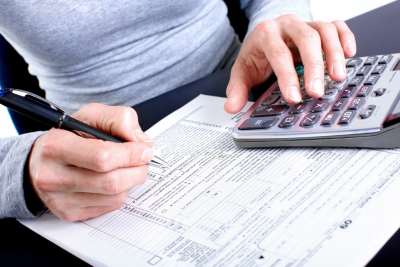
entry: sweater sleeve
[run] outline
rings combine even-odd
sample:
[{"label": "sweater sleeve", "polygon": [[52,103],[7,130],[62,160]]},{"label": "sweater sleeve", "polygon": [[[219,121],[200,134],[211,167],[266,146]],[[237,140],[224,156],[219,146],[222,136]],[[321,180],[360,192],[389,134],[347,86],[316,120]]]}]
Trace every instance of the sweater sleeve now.
[{"label": "sweater sleeve", "polygon": [[9,217],[18,218],[36,218],[45,207],[43,206],[38,210],[34,204],[35,210],[30,209],[31,204],[26,202],[26,197],[31,201],[37,201],[36,196],[32,196],[32,191],[33,189],[29,181],[24,173],[31,148],[37,138],[45,132],[35,132],[15,137],[0,139],[0,219]]},{"label": "sweater sleeve", "polygon": [[312,17],[311,13],[309,0],[241,0],[241,7],[245,12],[246,15],[249,20],[249,25],[247,35],[260,23],[265,20],[274,19],[282,15],[287,14],[295,14],[301,19],[305,21],[312,21]]}]

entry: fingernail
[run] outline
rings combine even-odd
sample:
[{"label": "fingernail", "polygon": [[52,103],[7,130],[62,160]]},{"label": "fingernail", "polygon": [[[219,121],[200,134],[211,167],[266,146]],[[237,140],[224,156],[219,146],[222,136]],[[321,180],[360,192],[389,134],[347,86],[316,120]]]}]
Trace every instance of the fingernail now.
[{"label": "fingernail", "polygon": [[354,52],[356,51],[356,47],[353,41],[347,41],[345,45],[346,50],[349,52]]},{"label": "fingernail", "polygon": [[333,70],[333,74],[340,75],[344,75],[344,71],[343,64],[339,61],[338,61],[334,63]]},{"label": "fingernail", "polygon": [[138,139],[139,141],[147,143],[149,142],[153,142],[141,129],[137,129],[136,131],[135,129],[135,135]]},{"label": "fingernail", "polygon": [[295,86],[290,86],[288,91],[288,95],[291,100],[296,102],[300,102],[301,100],[301,95],[299,93],[299,89]]},{"label": "fingernail", "polygon": [[149,163],[153,158],[153,153],[152,149],[148,148],[144,150],[142,154],[142,163],[145,164]]},{"label": "fingernail", "polygon": [[323,93],[323,85],[321,80],[319,79],[314,79],[312,83],[311,89],[314,93],[321,94]]}]

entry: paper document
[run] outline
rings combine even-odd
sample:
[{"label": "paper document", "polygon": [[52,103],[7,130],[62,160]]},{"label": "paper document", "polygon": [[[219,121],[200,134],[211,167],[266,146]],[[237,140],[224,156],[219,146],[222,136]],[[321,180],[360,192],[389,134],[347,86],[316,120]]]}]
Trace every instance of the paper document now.
[{"label": "paper document", "polygon": [[[155,143],[155,154],[166,160],[172,167],[166,170],[151,167],[147,181],[142,185],[132,189],[126,202],[120,209],[91,220],[73,223],[62,222],[48,212],[36,220],[21,220],[23,224],[91,264],[95,265],[124,266],[364,266],[396,231],[400,225],[399,205],[400,201],[400,154],[387,151],[359,149],[282,148],[242,149],[236,147],[233,142],[231,131],[242,114],[230,115],[222,110],[225,99],[202,95],[157,124],[147,132]],[[250,102],[244,110],[250,107]]]}]

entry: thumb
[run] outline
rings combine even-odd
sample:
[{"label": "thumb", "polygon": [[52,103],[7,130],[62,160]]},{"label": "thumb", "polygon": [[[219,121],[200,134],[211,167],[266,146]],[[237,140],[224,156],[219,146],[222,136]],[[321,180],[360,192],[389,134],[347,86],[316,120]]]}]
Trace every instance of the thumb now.
[{"label": "thumb", "polygon": [[110,134],[129,142],[142,142],[146,143],[150,146],[152,146],[152,140],[141,130],[136,113],[133,108],[120,106],[109,106],[97,103],[93,103],[83,107],[72,115],[72,117]]}]

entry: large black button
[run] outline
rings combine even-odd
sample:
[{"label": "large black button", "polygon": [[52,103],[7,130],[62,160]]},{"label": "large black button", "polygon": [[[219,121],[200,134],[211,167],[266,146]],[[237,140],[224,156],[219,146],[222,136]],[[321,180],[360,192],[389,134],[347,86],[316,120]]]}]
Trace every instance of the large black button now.
[{"label": "large black button", "polygon": [[370,70],[371,68],[371,66],[364,66],[360,68],[356,75],[359,76],[366,76]]},{"label": "large black button", "polygon": [[372,85],[365,85],[361,87],[357,93],[357,97],[366,97],[369,93],[373,87]]},{"label": "large black button", "polygon": [[320,115],[316,114],[308,114],[308,115],[304,117],[302,121],[300,122],[300,126],[305,127],[314,125],[319,119]]},{"label": "large black button", "polygon": [[239,130],[245,130],[264,129],[272,127],[277,121],[279,119],[276,117],[267,117],[263,118],[250,118],[245,121],[239,126]]},{"label": "large black button", "polygon": [[338,124],[342,125],[346,125],[350,124],[350,123],[357,112],[358,111],[352,110],[348,110],[344,112],[342,116],[339,120]]},{"label": "large black button", "polygon": [[377,82],[380,77],[380,75],[374,74],[375,75],[370,75],[367,79],[364,84],[367,85],[373,85]]},{"label": "large black button", "polygon": [[272,106],[261,106],[256,109],[251,115],[251,117],[272,116],[274,116],[282,114],[288,109],[288,106],[286,105],[274,105]]},{"label": "large black button", "polygon": [[362,107],[362,105],[364,101],[364,99],[362,98],[354,98],[349,105],[348,109],[353,110],[358,110],[361,105]]},{"label": "large black button", "polygon": [[382,74],[386,67],[386,65],[384,64],[380,64],[378,65],[372,70],[371,74]]},{"label": "large black button", "polygon": [[309,106],[309,104],[307,103],[300,103],[293,106],[293,108],[288,112],[291,114],[300,114],[304,112]]},{"label": "large black button", "polygon": [[386,54],[388,55],[383,55],[382,57],[378,63],[379,64],[388,64],[391,60],[393,57],[391,54]]},{"label": "large black button", "polygon": [[349,87],[356,87],[358,86],[363,82],[364,78],[363,76],[357,76],[353,77],[351,81],[348,84]]},{"label": "large black button", "polygon": [[361,65],[362,63],[362,59],[360,58],[353,58],[347,61],[349,62],[346,63],[346,67],[357,67]]},{"label": "large black button", "polygon": [[326,110],[329,106],[330,105],[328,101],[326,100],[320,100],[313,102],[312,106],[310,110],[310,112],[315,113],[322,112]]},{"label": "large black button", "polygon": [[341,98],[350,98],[353,94],[355,90],[355,88],[353,87],[349,87],[345,89],[344,89],[341,95]]},{"label": "large black button", "polygon": [[340,99],[338,100],[337,100],[334,104],[332,108],[332,111],[341,111],[346,105],[348,100],[346,99]]},{"label": "large black button", "polygon": [[337,112],[329,112],[321,122],[321,125],[328,126],[332,125],[335,121],[339,113]]},{"label": "large black button", "polygon": [[368,57],[364,63],[364,65],[374,65],[376,62],[378,58],[377,56],[372,56]]},{"label": "large black button", "polygon": [[264,100],[263,100],[261,104],[264,106],[272,105],[273,104],[279,100],[280,96],[281,95],[275,94],[267,96]]},{"label": "large black button", "polygon": [[297,121],[299,118],[298,116],[294,115],[289,115],[291,116],[286,116],[281,122],[279,125],[279,127],[284,128],[292,127]]}]

